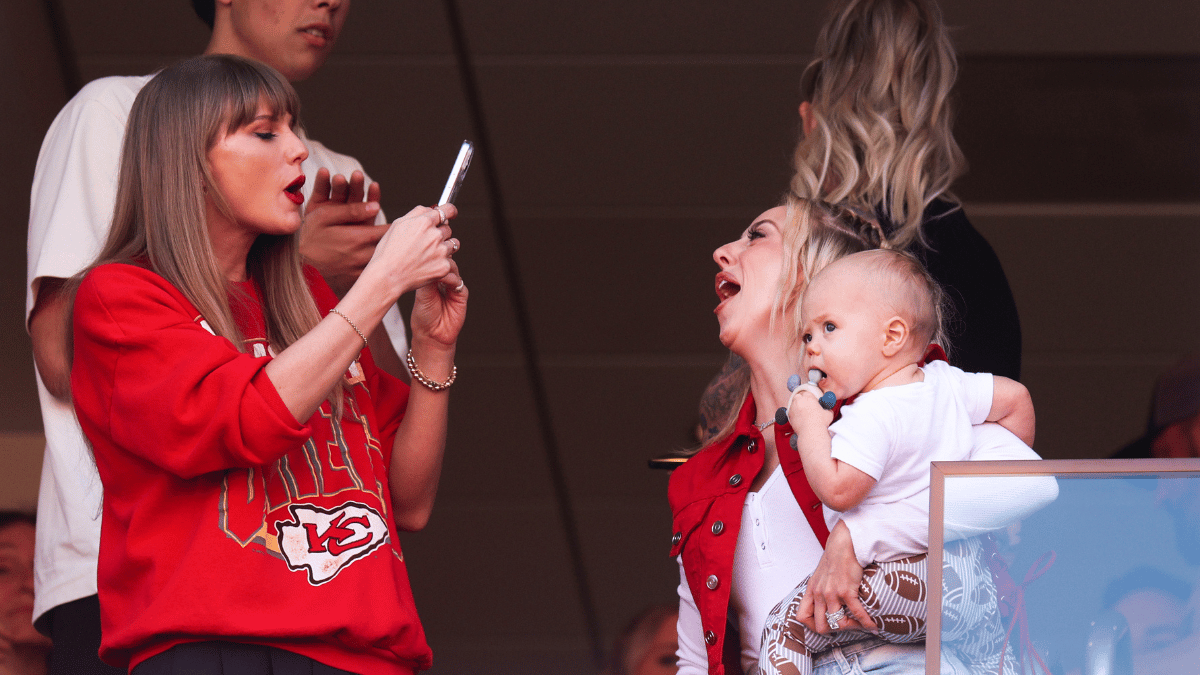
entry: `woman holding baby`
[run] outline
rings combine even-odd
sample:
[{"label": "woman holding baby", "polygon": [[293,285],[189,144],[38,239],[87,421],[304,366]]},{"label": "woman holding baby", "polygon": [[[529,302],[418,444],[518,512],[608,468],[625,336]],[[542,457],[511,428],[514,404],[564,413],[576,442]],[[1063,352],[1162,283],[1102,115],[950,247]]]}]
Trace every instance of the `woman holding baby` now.
[{"label": "woman holding baby", "polygon": [[[787,406],[792,395],[784,385],[802,361],[798,305],[809,274],[846,255],[878,247],[877,230],[815,202],[797,200],[759,215],[739,239],[718,249],[714,255],[721,269],[716,278],[721,341],[748,364],[749,389],[728,429],[674,472],[669,493],[673,514],[672,555],[678,555],[681,567],[679,636],[682,673],[724,672],[721,663],[727,615],[735,614],[743,672],[759,667],[760,639],[770,611],[810,574],[809,588],[819,589],[806,609],[818,630],[826,631],[825,615],[845,604],[841,629],[860,628],[854,617],[868,618],[857,593],[865,562],[889,558],[916,538],[927,547],[927,514],[918,509],[885,522],[848,513],[831,529],[790,440],[794,434],[791,424],[777,421],[776,411]],[[821,673],[851,659],[866,673],[894,667],[898,673],[923,673],[924,645],[901,645],[870,638],[815,656],[814,672]],[[972,459],[1034,459],[1037,455],[1008,431],[996,425],[971,426]],[[1018,506],[1010,515],[1014,520],[1045,504],[1043,485],[1032,485],[1029,494],[1008,496]],[[982,530],[1002,527],[1006,522],[970,523],[969,527]]]},{"label": "woman holding baby", "polygon": [[[727,619],[738,630],[741,669],[749,673],[761,668],[760,641],[768,614],[808,576],[799,614],[820,634],[836,623],[840,629],[878,628],[857,597],[864,564],[927,546],[927,509],[908,503],[886,521],[847,513],[830,529],[798,453],[791,446],[793,426],[777,414],[793,397],[785,383],[800,369],[804,348],[800,301],[808,282],[827,265],[850,254],[876,248],[910,248],[954,299],[966,329],[959,339],[966,369],[1017,375],[1020,344],[1015,308],[995,255],[969,224],[946,192],[963,165],[951,133],[947,97],[955,76],[954,54],[936,7],[921,0],[848,0],[836,7],[817,44],[817,57],[803,78],[807,100],[800,108],[805,135],[797,150],[797,172],[787,204],[763,212],[738,239],[715,251],[720,341],[743,361],[744,382],[731,415],[708,444],[675,472],[670,489],[673,523],[672,553],[681,565],[679,640],[680,673],[721,672]],[[924,644],[893,644],[875,636],[815,654],[813,672],[924,673]],[[1031,459],[1037,456],[1014,435],[993,423],[969,427],[971,459]],[[1054,497],[1044,482],[1008,499],[1018,505],[1004,522],[966,523],[974,530],[997,528],[1038,508]]]}]

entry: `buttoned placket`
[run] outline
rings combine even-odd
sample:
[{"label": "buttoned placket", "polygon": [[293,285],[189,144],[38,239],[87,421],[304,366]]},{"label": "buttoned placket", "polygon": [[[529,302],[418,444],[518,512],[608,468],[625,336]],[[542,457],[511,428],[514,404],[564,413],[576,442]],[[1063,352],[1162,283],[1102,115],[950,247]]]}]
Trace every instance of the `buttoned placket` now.
[{"label": "buttoned placket", "polygon": [[766,567],[771,561],[770,548],[768,544],[768,533],[765,519],[762,508],[762,500],[760,492],[752,492],[747,494],[744,507],[748,516],[742,527],[749,525],[754,549],[759,564]]},{"label": "buttoned placket", "polygon": [[[760,565],[764,565],[770,562],[769,548],[766,539],[766,524],[762,514],[761,497],[759,490],[754,492],[747,492],[743,508],[750,517],[742,522],[743,529],[747,524],[751,526],[750,532],[753,542],[753,546]],[[745,452],[754,453],[760,450],[763,442],[761,436],[751,436],[745,447]],[[738,482],[742,480],[739,475]]]}]

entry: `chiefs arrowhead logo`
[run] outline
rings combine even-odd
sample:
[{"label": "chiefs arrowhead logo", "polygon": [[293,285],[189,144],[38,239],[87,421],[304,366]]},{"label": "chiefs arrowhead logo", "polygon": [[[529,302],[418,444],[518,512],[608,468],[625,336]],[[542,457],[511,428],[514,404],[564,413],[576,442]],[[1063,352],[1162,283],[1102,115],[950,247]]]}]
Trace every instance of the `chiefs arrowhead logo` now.
[{"label": "chiefs arrowhead logo", "polygon": [[328,582],[344,568],[388,541],[388,530],[383,518],[374,510],[357,502],[349,502],[329,511],[311,505],[295,504],[289,508],[295,521],[280,521],[277,525],[280,549],[290,569],[298,571],[302,569],[307,570],[309,583],[318,585]]}]

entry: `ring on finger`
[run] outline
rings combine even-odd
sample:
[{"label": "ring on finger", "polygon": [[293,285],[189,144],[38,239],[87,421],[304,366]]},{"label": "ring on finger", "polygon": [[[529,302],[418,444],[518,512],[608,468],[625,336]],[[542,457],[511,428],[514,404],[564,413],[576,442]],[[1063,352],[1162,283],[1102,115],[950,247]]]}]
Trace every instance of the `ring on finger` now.
[{"label": "ring on finger", "polygon": [[444,225],[447,221],[447,217],[443,209],[439,206],[435,206],[434,209],[439,213],[440,219],[439,225]]},{"label": "ring on finger", "polygon": [[837,630],[839,627],[839,622],[847,617],[847,608],[843,605],[841,608],[834,612],[825,615],[830,629]]}]

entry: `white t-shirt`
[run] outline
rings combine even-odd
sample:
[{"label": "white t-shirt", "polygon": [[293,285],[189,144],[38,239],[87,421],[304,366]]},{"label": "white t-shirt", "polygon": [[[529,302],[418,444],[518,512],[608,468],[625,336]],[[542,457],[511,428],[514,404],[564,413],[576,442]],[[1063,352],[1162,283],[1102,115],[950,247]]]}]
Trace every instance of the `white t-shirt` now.
[{"label": "white t-shirt", "polygon": [[[930,463],[934,461],[964,461],[970,457],[972,445],[972,426],[985,422],[992,404],[993,375],[985,373],[967,373],[942,361],[933,361],[922,368],[924,381],[881,388],[859,394],[854,403],[841,407],[841,418],[828,428],[832,438],[831,456],[871,476],[877,482],[860,504],[844,514],[824,506],[826,522],[831,529],[844,515],[858,511],[863,518],[887,521],[891,519],[890,505],[910,500],[924,504],[927,523]],[[893,559],[926,552],[920,549],[899,552]]]},{"label": "white t-shirt", "polygon": [[[741,659],[745,673],[757,666],[762,629],[766,617],[773,607],[814,571],[823,551],[791,492],[781,470],[778,466],[759,492],[747,494],[734,555],[730,604],[742,636]],[[1007,477],[1002,481],[963,481],[947,485],[947,499],[960,506],[945,524],[948,539],[994,531],[1034,513],[1056,499],[1058,492],[1054,476]],[[920,542],[919,550],[928,550],[928,497],[923,507],[911,507],[910,500],[901,503],[901,512],[894,520],[882,521],[852,510],[843,515],[857,553],[880,551],[888,555],[898,526],[908,538]],[[682,561],[677,558],[680,566],[678,637],[679,675],[701,675],[707,672],[707,655],[700,616],[682,568]],[[1035,460],[1041,457],[1004,428],[993,423],[973,427],[970,460]],[[916,509],[925,511],[924,521],[915,516]]]},{"label": "white t-shirt", "polygon": [[[136,95],[152,76],[106,77],[89,83],[59,112],[46,135],[39,154],[32,187],[27,253],[26,320],[32,310],[38,281],[44,277],[69,278],[94,261],[106,239],[112,216],[125,126]],[[50,608],[97,593],[96,570],[99,543],[102,485],[71,405],[50,395],[38,374],[37,382],[47,444],[39,492],[35,556],[35,620]],[[344,175],[363,168],[354,158],[333,152],[314,140],[304,139],[310,153],[301,168],[311,178],[321,166]],[[404,324],[395,306],[384,318],[384,325],[399,355],[407,352],[407,340]],[[311,195],[312,179],[302,188],[306,199]],[[376,223],[387,222],[381,211]]]}]

